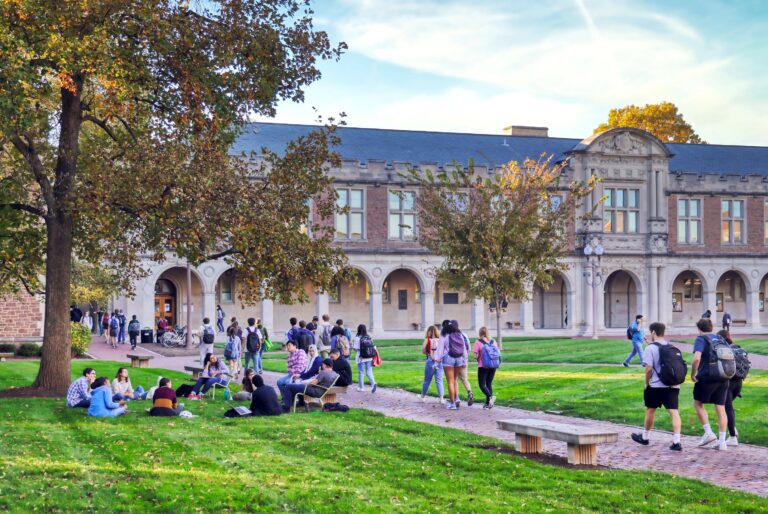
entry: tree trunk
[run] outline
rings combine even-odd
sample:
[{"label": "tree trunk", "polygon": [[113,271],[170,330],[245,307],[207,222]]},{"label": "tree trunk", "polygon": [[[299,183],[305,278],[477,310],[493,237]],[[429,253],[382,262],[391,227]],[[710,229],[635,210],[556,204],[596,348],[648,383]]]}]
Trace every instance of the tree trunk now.
[{"label": "tree trunk", "polygon": [[70,381],[71,347],[69,305],[73,234],[73,223],[69,214],[58,217],[51,217],[47,222],[47,240],[45,317],[43,350],[39,373],[32,387],[65,395]]},{"label": "tree trunk", "polygon": [[500,322],[501,318],[501,302],[499,296],[496,299],[496,310],[497,332],[497,342],[500,348],[504,347],[503,346],[502,334]]}]

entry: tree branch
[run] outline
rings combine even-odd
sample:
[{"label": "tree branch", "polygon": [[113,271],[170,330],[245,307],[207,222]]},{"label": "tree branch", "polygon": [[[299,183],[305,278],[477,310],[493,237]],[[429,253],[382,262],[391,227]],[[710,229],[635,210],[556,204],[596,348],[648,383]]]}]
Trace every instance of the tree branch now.
[{"label": "tree branch", "polygon": [[55,202],[53,192],[53,188],[49,180],[44,171],[42,163],[39,156],[34,147],[33,139],[29,135],[25,135],[29,141],[25,142],[20,136],[17,135],[10,139],[14,146],[23,156],[30,166],[32,172],[42,191],[44,199],[50,211],[55,207]]},{"label": "tree branch", "polygon": [[120,142],[116,136],[113,131],[109,126],[106,119],[101,119],[89,114],[87,114],[82,117],[83,121],[89,121],[100,127],[108,136],[116,142]]},{"label": "tree branch", "polygon": [[138,140],[134,131],[125,119],[119,116],[116,116],[117,118],[129,133],[133,141],[135,142]]},{"label": "tree branch", "polygon": [[25,211],[29,213],[33,214],[42,218],[46,217],[45,213],[41,210],[35,207],[26,204],[18,203],[9,203],[7,204],[0,204],[0,209],[7,207],[16,210]]},{"label": "tree branch", "polygon": [[215,260],[226,256],[231,255],[242,253],[232,248],[229,249],[215,254],[214,254],[206,256],[205,259],[206,261],[211,260]]}]

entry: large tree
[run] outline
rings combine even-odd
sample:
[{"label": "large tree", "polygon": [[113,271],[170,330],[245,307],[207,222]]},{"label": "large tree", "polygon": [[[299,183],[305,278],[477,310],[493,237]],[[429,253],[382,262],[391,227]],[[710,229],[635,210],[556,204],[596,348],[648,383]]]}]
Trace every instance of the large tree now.
[{"label": "large tree", "polygon": [[466,170],[458,166],[453,170],[437,173],[412,170],[406,177],[419,186],[417,209],[420,242],[433,253],[444,257],[443,263],[436,271],[437,277],[450,288],[467,291],[468,301],[479,297],[496,308],[497,341],[501,341],[500,308],[513,298],[522,301],[531,299],[533,283],[546,288],[553,280],[552,272],[566,267],[562,259],[568,248],[568,229],[572,224],[576,210],[594,186],[593,182],[564,181],[564,163],[553,164],[551,159],[542,158],[538,160],[527,160],[523,163],[511,162],[492,174],[477,172],[471,162]]},{"label": "large tree", "polygon": [[641,107],[633,105],[611,109],[608,115],[608,121],[600,125],[595,129],[594,134],[613,128],[630,127],[642,129],[652,134],[665,143],[695,143],[702,144],[706,143],[694,130],[690,124],[686,122],[675,104],[670,102],[663,102],[656,104],[648,104]]},{"label": "large tree", "polygon": [[[43,358],[34,386],[42,393],[64,393],[70,375],[69,298],[73,255],[89,263],[105,262],[129,276],[142,275],[141,258],[161,260],[171,251],[195,264],[212,257],[224,257],[240,272],[250,301],[262,295],[284,300],[302,299],[305,277],[318,289],[326,288],[344,265],[344,257],[319,226],[314,240],[301,233],[309,199],[316,198],[313,207],[326,217],[333,209],[333,193],[325,169],[335,159],[328,149],[336,140],[332,124],[274,153],[263,148],[260,160],[232,158],[228,152],[247,119],[255,114],[272,115],[279,100],[302,101],[304,87],[321,77],[316,61],[338,57],[345,45],[332,46],[326,34],[313,28],[311,8],[302,0],[238,0],[195,2],[172,0],[84,0],[76,2],[47,0],[0,0],[0,241],[0,276],[5,290],[43,288],[46,303]],[[42,271],[44,284],[36,283]]]}]

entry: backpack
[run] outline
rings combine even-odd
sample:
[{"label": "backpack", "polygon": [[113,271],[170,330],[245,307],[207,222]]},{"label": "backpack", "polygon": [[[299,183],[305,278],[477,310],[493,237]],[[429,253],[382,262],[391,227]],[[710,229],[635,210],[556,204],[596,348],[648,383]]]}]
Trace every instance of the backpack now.
[{"label": "backpack", "polygon": [[119,323],[117,317],[112,317],[110,321],[110,330],[112,330],[117,331],[119,327]]},{"label": "backpack", "polygon": [[751,363],[748,357],[748,352],[739,346],[737,345],[732,345],[731,348],[733,352],[735,360],[735,366],[736,370],[733,378],[744,379],[746,378],[751,367]]},{"label": "backpack", "polygon": [[249,329],[248,332],[246,342],[246,348],[249,353],[255,353],[260,351],[262,345],[259,333],[257,329],[251,332]]},{"label": "backpack", "polygon": [[498,347],[493,340],[483,344],[481,356],[481,364],[484,369],[495,369],[500,367],[501,361],[501,355]]},{"label": "backpack", "polygon": [[374,357],[376,353],[372,340],[369,336],[365,335],[360,337],[359,344],[359,349],[360,357],[364,359],[368,359]]},{"label": "backpack", "polygon": [[663,345],[659,343],[651,343],[658,347],[659,357],[659,369],[655,369],[656,373],[663,384],[667,386],[673,386],[682,384],[686,378],[688,368],[679,349],[670,344]]},{"label": "backpack", "polygon": [[632,325],[630,325],[627,329],[626,333],[627,339],[631,341],[633,339],[634,331]]},{"label": "backpack", "polygon": [[318,350],[322,351],[326,349],[331,346],[331,341],[330,336],[331,326],[326,324],[322,326],[322,330],[319,339],[318,344]]},{"label": "backpack", "polygon": [[448,355],[453,358],[464,357],[466,349],[464,337],[460,332],[451,333],[448,337]]},{"label": "backpack", "polygon": [[729,380],[735,375],[736,367],[734,352],[725,340],[718,335],[704,335],[709,345],[709,362],[702,362],[702,368],[706,370],[704,376],[709,381],[715,382]]},{"label": "backpack", "polygon": [[344,328],[344,333],[348,340],[348,341],[352,341],[353,339],[353,335],[350,329],[348,328]]},{"label": "backpack", "polygon": [[131,333],[136,333],[140,332],[140,322],[137,320],[131,320],[128,325],[128,332]]},{"label": "backpack", "polygon": [[294,334],[293,338],[298,348],[307,352],[308,352],[309,347],[312,343],[312,337],[308,331],[304,330],[299,330]]},{"label": "backpack", "polygon": [[[235,340],[231,338],[226,344],[224,351],[224,355],[227,360],[233,360],[236,351],[236,347]],[[233,336],[236,337],[238,336]]]},{"label": "backpack", "polygon": [[350,348],[349,339],[344,335],[337,335],[336,338],[336,347],[339,348],[341,356],[345,357],[349,357],[350,353]]},{"label": "backpack", "polygon": [[203,333],[202,340],[203,344],[212,344],[214,343],[215,335],[212,328],[210,327],[204,327],[204,331]]}]

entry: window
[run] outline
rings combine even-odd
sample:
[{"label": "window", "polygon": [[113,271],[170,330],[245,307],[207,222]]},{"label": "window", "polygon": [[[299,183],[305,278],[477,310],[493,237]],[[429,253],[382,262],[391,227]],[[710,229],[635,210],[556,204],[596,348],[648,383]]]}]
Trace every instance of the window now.
[{"label": "window", "polygon": [[683,301],[681,293],[673,293],[672,300],[673,312],[683,312]]},{"label": "window", "polygon": [[454,305],[459,303],[459,294],[457,293],[443,293],[443,304],[446,305]]},{"label": "window", "polygon": [[[386,304],[390,303],[390,280],[391,279],[387,278],[382,285],[382,303],[386,303]],[[366,279],[365,286],[365,299],[366,303],[370,303],[370,285]]]},{"label": "window", "polygon": [[702,284],[700,279],[696,278],[689,278],[684,281],[683,288],[683,295],[684,299],[689,300],[702,300]]},{"label": "window", "polygon": [[744,243],[744,200],[721,200],[721,242],[725,244],[740,244]]},{"label": "window", "polygon": [[219,279],[218,283],[219,303],[230,303],[234,301],[234,273],[232,269],[225,271]]},{"label": "window", "polygon": [[359,240],[364,238],[364,193],[362,189],[337,189],[337,206],[341,209],[348,208],[348,212],[344,213],[337,213],[335,226],[337,239]]},{"label": "window", "polygon": [[414,303],[419,304],[421,303],[421,296],[422,292],[421,289],[420,284],[417,279],[415,286],[415,298]]},{"label": "window", "polygon": [[341,303],[341,284],[336,284],[334,288],[333,286],[329,292],[328,290],[329,303],[337,304]]},{"label": "window", "polygon": [[469,195],[466,193],[459,192],[461,193],[449,193],[447,196],[447,200],[449,203],[453,202],[457,209],[463,212],[467,210],[469,206]]},{"label": "window", "polygon": [[745,297],[743,283],[740,277],[734,277],[732,276],[727,278],[723,279],[723,292],[725,301],[743,301]]},{"label": "window", "polygon": [[415,193],[412,191],[389,191],[389,220],[388,239],[412,240],[415,236]]},{"label": "window", "polygon": [[764,240],[765,244],[768,244],[768,200],[766,200],[764,204]]},{"label": "window", "polygon": [[300,229],[300,233],[305,234],[311,237],[312,235],[312,214],[311,199],[307,199],[305,202],[305,206],[307,207],[307,216],[303,223],[301,224]]},{"label": "window", "polygon": [[678,230],[677,239],[678,243],[685,244],[698,244],[702,243],[701,234],[701,200],[697,199],[679,199],[677,202],[677,223]]},{"label": "window", "polygon": [[606,199],[604,203],[604,231],[615,233],[637,233],[639,224],[639,189],[627,189],[607,188],[605,191]]}]

